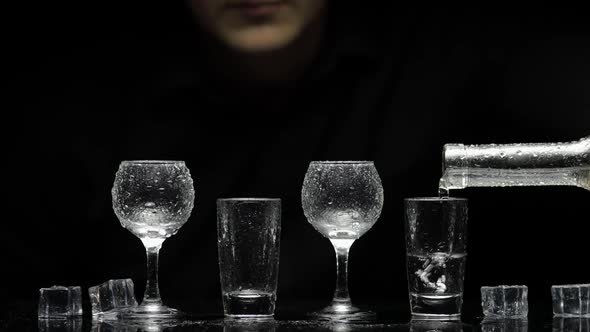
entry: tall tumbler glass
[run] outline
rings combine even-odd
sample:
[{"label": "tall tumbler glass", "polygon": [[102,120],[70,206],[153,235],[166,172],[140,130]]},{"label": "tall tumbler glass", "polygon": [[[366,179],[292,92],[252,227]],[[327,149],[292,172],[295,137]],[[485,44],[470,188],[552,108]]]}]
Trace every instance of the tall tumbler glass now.
[{"label": "tall tumbler glass", "polygon": [[217,200],[218,236],[218,251],[224,314],[229,317],[253,318],[273,317],[275,307],[278,272],[280,241],[280,230],[281,200],[274,198],[230,198]]},{"label": "tall tumbler glass", "polygon": [[468,203],[467,199],[450,197],[449,198],[426,197],[422,198],[405,198],[406,253],[410,306],[413,319],[460,319],[462,302],[464,275],[466,258],[467,220]]}]

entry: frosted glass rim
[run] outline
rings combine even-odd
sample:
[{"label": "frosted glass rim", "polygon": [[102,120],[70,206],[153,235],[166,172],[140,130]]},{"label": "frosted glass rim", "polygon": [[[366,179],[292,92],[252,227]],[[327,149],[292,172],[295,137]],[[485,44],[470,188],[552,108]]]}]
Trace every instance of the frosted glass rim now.
[{"label": "frosted glass rim", "polygon": [[467,198],[459,197],[438,197],[435,196],[431,197],[417,197],[405,198],[404,200],[407,202],[415,202],[413,201],[422,202],[449,202],[468,201],[468,199]]},{"label": "frosted glass rim", "polygon": [[238,197],[234,198],[218,198],[217,201],[220,202],[270,202],[281,201],[281,198],[253,197]]}]

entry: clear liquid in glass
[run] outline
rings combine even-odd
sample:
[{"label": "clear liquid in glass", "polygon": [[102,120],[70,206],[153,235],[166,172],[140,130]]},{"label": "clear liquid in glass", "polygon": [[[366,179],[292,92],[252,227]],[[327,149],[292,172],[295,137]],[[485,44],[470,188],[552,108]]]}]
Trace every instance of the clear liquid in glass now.
[{"label": "clear liquid in glass", "polygon": [[457,254],[436,253],[429,255],[408,255],[407,259],[410,299],[410,303],[413,315],[418,315],[422,312],[431,316],[438,313],[442,315],[449,312],[460,312],[462,302],[463,284],[462,280],[464,275],[466,258],[466,253]]},{"label": "clear liquid in glass", "polygon": [[268,313],[274,311],[275,303],[275,295],[272,293],[256,290],[248,289],[230,292],[224,294],[224,301],[227,308],[228,316],[247,317],[260,317],[269,316]]}]

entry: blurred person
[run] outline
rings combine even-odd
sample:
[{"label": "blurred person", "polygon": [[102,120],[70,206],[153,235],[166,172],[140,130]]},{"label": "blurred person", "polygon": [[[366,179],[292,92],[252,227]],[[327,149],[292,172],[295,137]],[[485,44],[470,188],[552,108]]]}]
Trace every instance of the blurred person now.
[{"label": "blurred person", "polygon": [[214,56],[224,74],[232,76],[240,76],[244,80],[260,80],[281,81],[296,78],[318,52],[323,35],[325,20],[326,0],[191,0],[190,5],[200,27],[214,40],[205,50]]}]

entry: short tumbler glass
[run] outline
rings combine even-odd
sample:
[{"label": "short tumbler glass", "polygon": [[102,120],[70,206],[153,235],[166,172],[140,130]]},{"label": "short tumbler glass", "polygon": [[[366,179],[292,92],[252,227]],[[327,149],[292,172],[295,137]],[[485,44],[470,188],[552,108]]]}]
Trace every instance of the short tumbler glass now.
[{"label": "short tumbler glass", "polygon": [[280,241],[281,200],[274,198],[229,198],[217,200],[218,236],[218,251],[224,314],[229,317],[246,318],[269,318],[273,316],[275,307],[278,272]]},{"label": "short tumbler glass", "polygon": [[446,198],[430,197],[405,199],[406,254],[410,305],[413,319],[460,319],[462,302],[464,274],[466,258],[467,220],[467,199],[450,197]]}]

